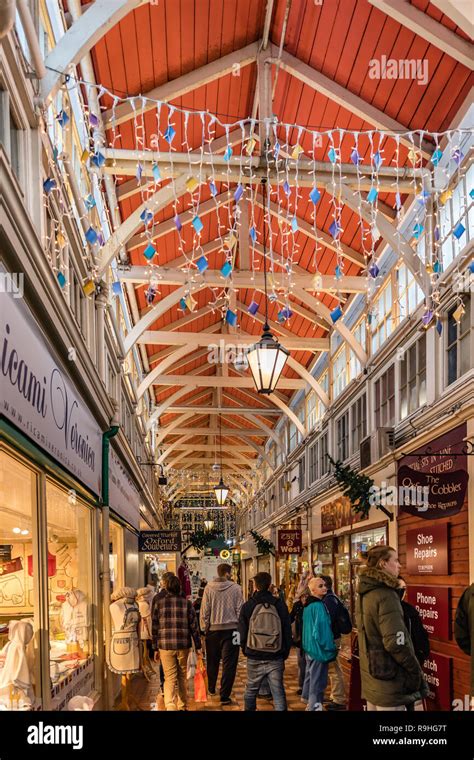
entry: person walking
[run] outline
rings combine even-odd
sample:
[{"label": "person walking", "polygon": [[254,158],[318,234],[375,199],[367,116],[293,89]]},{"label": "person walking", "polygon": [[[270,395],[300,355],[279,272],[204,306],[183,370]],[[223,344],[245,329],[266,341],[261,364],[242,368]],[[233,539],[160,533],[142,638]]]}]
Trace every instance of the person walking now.
[{"label": "person walking", "polygon": [[222,659],[222,673],[220,687],[220,701],[223,706],[232,704],[231,695],[237,668],[239,653],[239,647],[237,633],[239,616],[243,601],[242,589],[239,585],[231,580],[231,566],[223,562],[217,568],[217,577],[205,586],[200,611],[200,627],[205,635],[206,656],[207,660],[208,692],[212,696],[216,695],[217,682],[220,663]]},{"label": "person walking", "polygon": [[339,654],[341,647],[341,635],[350,633],[352,629],[352,624],[349,613],[342,601],[333,591],[333,582],[331,576],[321,575],[319,577],[324,581],[327,591],[323,601],[329,613],[331,620],[331,626],[337,653],[336,658],[329,663],[329,667],[328,674],[331,688],[330,695],[330,701],[325,705],[327,710],[347,710],[344,678],[339,659]]},{"label": "person walking", "polygon": [[413,644],[405,623],[398,591],[400,566],[396,550],[384,545],[378,545],[371,548],[367,554],[366,565],[361,567],[359,571],[356,606],[362,691],[362,698],[366,700],[368,711],[405,711],[407,707],[421,698],[424,681],[420,665],[416,656]]},{"label": "person walking", "polygon": [[152,611],[152,631],[154,658],[156,662],[160,661],[163,666],[165,679],[164,686],[164,696],[166,711],[187,710],[187,697],[186,678],[188,654],[193,641],[198,659],[202,658],[201,642],[196,615],[190,601],[183,597],[179,579],[173,575],[168,575],[164,581],[164,593],[155,598]]},{"label": "person walking", "polygon": [[302,699],[307,702],[307,711],[321,711],[323,707],[324,695],[328,679],[328,667],[330,662],[336,659],[337,653],[331,626],[331,618],[323,600],[327,591],[326,585],[320,576],[309,580],[309,594],[303,613],[303,622],[302,643],[306,658],[305,680],[303,686]]},{"label": "person walking", "polygon": [[270,591],[272,581],[269,573],[260,572],[253,578],[256,589],[255,593],[242,607],[239,620],[239,633],[242,650],[247,659],[247,682],[244,697],[245,711],[256,711],[257,699],[262,683],[266,678],[271,692],[275,711],[285,711],[287,707],[286,697],[283,680],[285,662],[291,649],[291,626],[289,613],[285,603]]},{"label": "person walking", "polygon": [[299,687],[296,693],[301,696],[305,678],[306,664],[306,656],[302,646],[303,615],[305,605],[310,594],[308,586],[305,586],[300,589],[299,593],[290,613],[290,620],[292,628],[292,636],[293,644],[297,649],[298,681]]},{"label": "person walking", "polygon": [[460,598],[456,611],[454,633],[457,644],[463,652],[471,657],[471,673],[470,696],[474,698],[474,582],[465,590]]}]

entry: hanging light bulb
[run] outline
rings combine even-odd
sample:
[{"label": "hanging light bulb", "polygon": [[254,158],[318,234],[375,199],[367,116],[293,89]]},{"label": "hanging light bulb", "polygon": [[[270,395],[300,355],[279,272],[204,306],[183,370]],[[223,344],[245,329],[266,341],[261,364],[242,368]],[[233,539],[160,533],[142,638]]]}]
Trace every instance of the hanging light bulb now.
[{"label": "hanging light bulb", "polygon": [[222,475],[222,420],[220,415],[219,417],[220,439],[220,466],[221,474],[220,479],[218,485],[214,489],[217,502],[219,506],[224,506],[227,496],[229,490],[224,483]]},{"label": "hanging light bulb", "polygon": [[213,529],[214,525],[214,522],[211,518],[209,513],[208,512],[207,517],[204,521],[204,525],[206,530],[209,532]]},{"label": "hanging light bulb", "polygon": [[[290,352],[282,346],[271,333],[268,323],[267,274],[266,263],[266,229],[264,225],[263,248],[264,280],[265,306],[265,322],[262,336],[259,342],[253,345],[248,352],[246,357],[257,391],[263,394],[270,394],[274,391]],[[266,207],[268,199],[268,191],[266,183],[266,178],[261,178],[264,189]]]}]

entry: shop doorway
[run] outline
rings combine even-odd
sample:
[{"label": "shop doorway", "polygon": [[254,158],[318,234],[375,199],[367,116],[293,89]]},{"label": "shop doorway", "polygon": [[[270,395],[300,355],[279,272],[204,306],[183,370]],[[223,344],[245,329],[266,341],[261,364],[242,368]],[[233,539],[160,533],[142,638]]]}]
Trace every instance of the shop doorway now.
[{"label": "shop doorway", "polygon": [[171,572],[176,574],[177,568],[176,553],[170,553],[161,552],[157,553],[144,553],[144,558],[143,575],[144,585],[150,585],[158,588],[162,577],[165,572]]}]

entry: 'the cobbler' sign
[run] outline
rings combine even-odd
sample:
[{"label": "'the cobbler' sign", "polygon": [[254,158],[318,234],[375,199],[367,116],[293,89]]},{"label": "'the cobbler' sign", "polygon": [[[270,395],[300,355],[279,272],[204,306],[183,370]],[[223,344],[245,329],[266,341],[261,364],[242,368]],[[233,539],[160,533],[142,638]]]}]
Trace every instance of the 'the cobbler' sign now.
[{"label": "'the cobbler' sign", "polygon": [[31,439],[96,494],[100,494],[101,466],[101,431],[84,402],[68,378],[66,372],[55,360],[33,317],[22,302],[8,293],[2,293],[0,300],[0,330],[1,392],[0,411],[25,435]]},{"label": "'the cobbler' sign", "polygon": [[[465,423],[399,460],[397,477],[400,497],[400,511],[429,520],[454,515],[462,509],[466,496],[468,481],[466,443],[467,428]],[[426,497],[419,502],[413,499],[413,494],[426,493]]]},{"label": "'the cobbler' sign", "polygon": [[158,531],[142,531],[139,535],[139,552],[149,552],[153,553],[166,552],[181,552],[181,532],[178,530],[160,530]]}]

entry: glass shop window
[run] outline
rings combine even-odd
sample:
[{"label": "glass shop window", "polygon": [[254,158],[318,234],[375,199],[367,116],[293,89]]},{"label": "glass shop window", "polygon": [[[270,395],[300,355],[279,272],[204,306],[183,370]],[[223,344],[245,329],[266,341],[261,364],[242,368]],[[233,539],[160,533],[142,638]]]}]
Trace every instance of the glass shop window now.
[{"label": "glass shop window", "polygon": [[[35,472],[3,450],[0,454],[0,709],[14,710],[40,706],[40,657],[35,645],[35,637],[39,627],[39,611],[34,598],[35,587],[32,567],[34,532],[34,520],[37,504],[37,477]],[[25,688],[19,688],[15,675],[20,665]]]},{"label": "glass shop window", "polygon": [[333,398],[336,398],[341,393],[348,383],[348,378],[347,355],[346,347],[344,344],[333,360]]},{"label": "glass shop window", "polygon": [[386,545],[386,526],[382,526],[378,528],[368,529],[351,535],[351,561],[362,561],[361,552],[365,552],[375,545]]},{"label": "glass shop window", "polygon": [[448,313],[447,346],[447,385],[452,383],[468,371],[471,367],[470,335],[471,327],[471,299],[466,297],[461,304],[457,304]]},{"label": "glass shop window", "polygon": [[123,539],[123,528],[111,519],[109,525],[109,559],[111,592],[124,586],[124,562]]},{"label": "glass shop window", "polygon": [[47,480],[46,493],[47,504],[49,628],[50,644],[50,672],[53,703],[61,698],[61,691],[65,681],[92,662],[94,631],[93,608],[93,556],[91,510],[78,499],[74,491],[68,491]]},{"label": "glass shop window", "polygon": [[400,364],[400,419],[403,419],[426,403],[426,333],[421,338],[404,351]]},{"label": "glass shop window", "polygon": [[394,364],[374,383],[375,397],[375,401],[374,406],[376,427],[393,426],[395,419],[395,379]]},{"label": "glass shop window", "polygon": [[346,460],[349,455],[349,411],[347,411],[338,419],[336,424],[337,430],[337,456],[338,460],[342,461]]},{"label": "glass shop window", "polygon": [[392,297],[391,282],[389,277],[387,284],[383,288],[374,303],[371,315],[371,351],[373,355],[383,344],[393,331],[392,306]]},{"label": "glass shop window", "polygon": [[351,450],[353,454],[358,451],[361,441],[365,438],[367,429],[366,397],[365,393],[353,403],[351,410]]},{"label": "glass shop window", "polygon": [[398,293],[399,315],[400,321],[415,311],[418,305],[423,299],[423,292],[410,271],[405,264],[401,264],[396,272]]}]

